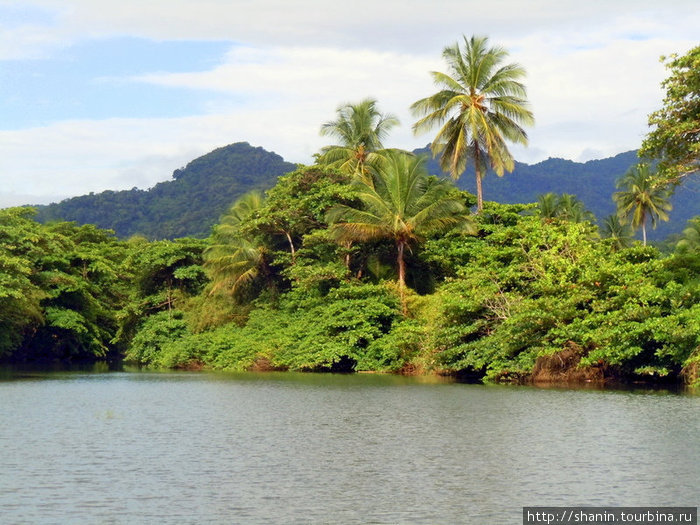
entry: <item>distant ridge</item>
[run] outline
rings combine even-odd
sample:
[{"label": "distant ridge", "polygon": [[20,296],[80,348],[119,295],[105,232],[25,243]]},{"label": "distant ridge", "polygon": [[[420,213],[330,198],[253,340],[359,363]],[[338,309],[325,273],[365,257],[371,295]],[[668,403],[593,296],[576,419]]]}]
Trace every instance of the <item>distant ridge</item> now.
[{"label": "distant ridge", "polygon": [[136,189],[121,191],[109,191],[72,198],[51,205],[38,207],[38,220],[45,222],[55,220],[75,221],[82,224],[91,223],[103,228],[113,229],[117,235],[124,238],[137,234],[153,239],[208,236],[212,227],[232,203],[242,194],[253,189],[267,189],[274,185],[278,176],[295,169],[297,165],[284,161],[281,156],[242,141],[215,150],[191,161],[185,167],[174,171],[172,180],[159,183],[149,190]]},{"label": "distant ridge", "polygon": [[[549,192],[574,194],[585,203],[586,207],[595,214],[599,220],[617,211],[611,195],[616,191],[616,180],[639,161],[636,151],[628,151],[609,158],[588,161],[581,163],[559,158],[551,158],[532,165],[516,162],[514,171],[501,177],[492,172],[485,177],[483,184],[484,199],[504,203],[513,203],[536,202],[538,195]],[[656,230],[648,229],[649,239],[660,240],[672,233],[678,233],[682,231],[688,219],[700,214],[700,180],[696,179],[688,181],[677,189],[671,200],[673,207],[670,222],[660,222]],[[473,193],[476,192],[474,170],[469,168],[456,183],[459,187]],[[437,159],[433,159],[428,147],[414,150],[416,154],[427,155],[429,172],[436,174],[442,174]]]},{"label": "distant ridge", "polygon": [[[152,239],[208,236],[221,215],[242,194],[253,189],[265,190],[273,186],[278,176],[296,169],[296,165],[285,161],[281,156],[243,141],[217,149],[190,162],[183,168],[174,171],[172,180],[159,183],[149,190],[108,191],[67,199],[59,203],[38,207],[38,219],[43,222],[54,220],[66,220],[93,224],[114,230],[122,239],[138,233]],[[616,212],[612,198],[616,180],[638,161],[635,150],[609,158],[580,163],[563,159],[551,158],[533,165],[516,162],[515,170],[501,178],[490,172],[484,179],[484,199],[504,203],[535,202],[540,194],[549,192],[576,194],[599,219]],[[650,230],[649,237],[657,240],[682,231],[688,219],[700,214],[700,179],[688,181],[676,191],[672,201],[674,207],[670,223],[660,223],[657,230]],[[458,186],[471,192],[476,191],[473,170],[467,170],[457,182]],[[434,174],[443,174],[427,147],[413,151],[417,154],[428,155],[428,170]]]}]

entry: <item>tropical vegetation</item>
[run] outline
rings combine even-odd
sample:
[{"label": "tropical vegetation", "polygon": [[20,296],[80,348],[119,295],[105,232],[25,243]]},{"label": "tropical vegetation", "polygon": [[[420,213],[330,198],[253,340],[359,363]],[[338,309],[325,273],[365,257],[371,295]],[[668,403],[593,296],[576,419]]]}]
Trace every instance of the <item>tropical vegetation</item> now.
[{"label": "tropical vegetation", "polygon": [[649,116],[649,124],[652,129],[643,142],[640,153],[644,157],[658,161],[658,169],[664,181],[678,184],[691,175],[697,174],[700,169],[700,46],[696,46],[682,56],[675,54],[662,58],[671,75],[661,83],[666,92],[662,108]]},{"label": "tropical vegetation", "polygon": [[398,274],[398,283],[403,302],[406,275],[405,252],[424,239],[427,234],[444,231],[469,224],[468,212],[463,199],[452,185],[435,177],[430,177],[424,167],[424,159],[404,153],[395,152],[387,154],[387,158],[376,169],[372,181],[360,181],[355,186],[355,200],[359,202],[359,206],[338,204],[329,210],[327,215],[332,223],[331,234],[340,241],[365,241],[387,239],[394,242],[396,249],[396,262]]},{"label": "tropical vegetation", "polygon": [[651,172],[647,164],[641,164],[630,169],[618,182],[618,188],[622,189],[611,196],[618,206],[618,215],[622,221],[630,224],[634,229],[641,228],[644,246],[647,241],[647,232],[646,227],[649,222],[654,229],[658,220],[669,221],[668,213],[672,207],[669,201],[670,193],[669,188],[658,180]]},{"label": "tropical vegetation", "polygon": [[578,222],[588,221],[595,223],[595,217],[593,213],[586,209],[585,204],[573,194],[564,194],[558,195],[552,192],[538,196],[537,202],[539,215],[544,218],[551,219],[558,218]]},{"label": "tropical vegetation", "polygon": [[604,218],[600,230],[601,237],[605,239],[609,239],[613,247],[618,250],[624,248],[628,248],[632,246],[633,242],[633,231],[630,225],[622,222],[617,214],[613,214]]},{"label": "tropical vegetation", "polygon": [[[46,206],[37,206],[36,220],[43,223],[54,221],[75,221],[79,224],[94,224],[100,228],[114,230],[118,238],[127,239],[133,235],[141,235],[150,240],[173,239],[184,237],[206,238],[235,200],[249,191],[268,191],[275,185],[279,176],[297,169],[295,164],[282,161],[274,153],[242,143],[234,143],[206,154],[188,163],[175,179],[159,183],[150,189],[142,190],[108,191],[72,198]],[[616,189],[616,179],[639,162],[636,151],[629,151],[610,158],[581,162],[552,158],[533,164],[516,163],[514,172],[501,178],[488,172],[488,200],[505,203],[535,202],[542,193],[573,194],[599,219],[616,212],[616,205],[609,197]],[[657,223],[657,230],[648,229],[648,241],[659,241],[672,234],[680,234],[688,220],[700,213],[700,201],[697,197],[700,186],[700,178],[689,177],[676,188],[671,198],[673,209],[670,221]],[[429,173],[444,177],[437,158],[433,158],[428,147],[411,150],[414,155],[427,156],[426,165]],[[476,194],[474,171],[469,165],[462,177],[456,181],[457,188]]]},{"label": "tropical vegetation", "polygon": [[391,129],[399,124],[398,118],[391,114],[383,114],[379,112],[376,100],[369,98],[357,104],[346,103],[337,108],[338,119],[324,123],[321,128],[321,135],[333,137],[339,140],[340,144],[323,147],[318,158],[319,163],[335,167],[347,174],[356,176],[366,181],[370,181],[370,167],[380,161],[385,148],[383,142]]},{"label": "tropical vegetation", "polygon": [[[581,199],[572,194],[544,193],[533,203],[503,204],[486,201],[458,188],[451,179],[430,174],[428,158],[384,147],[367,139],[363,147],[378,154],[376,163],[365,158],[361,167],[323,161],[323,151],[313,166],[296,166],[280,177],[270,189],[238,195],[205,239],[150,240],[140,235],[121,239],[112,231],[72,222],[38,223],[31,208],[0,209],[0,359],[9,360],[68,359],[123,359],[148,367],[244,370],[361,371],[446,374],[489,381],[603,381],[607,380],[700,381],[700,250],[697,217],[676,240],[661,247],[646,244],[646,226],[666,217],[669,210],[667,178],[642,165],[624,174],[614,198],[620,210],[598,226]],[[643,243],[632,240],[631,228],[642,228]],[[480,150],[487,151],[482,135],[470,136]],[[374,127],[378,126],[376,106],[368,103]],[[346,105],[349,120],[361,105]]]},{"label": "tropical vegetation", "polygon": [[148,189],[112,190],[75,197],[45,206],[37,206],[37,218],[40,222],[63,221],[74,221],[80,224],[93,224],[101,228],[114,230],[119,237],[127,238],[138,234],[151,240],[190,237],[206,238],[220,217],[238,197],[252,190],[265,191],[275,184],[277,177],[295,169],[295,164],[286,161],[276,154],[243,142],[237,142],[214,150],[191,161],[184,167],[174,170],[171,180],[160,182]]}]

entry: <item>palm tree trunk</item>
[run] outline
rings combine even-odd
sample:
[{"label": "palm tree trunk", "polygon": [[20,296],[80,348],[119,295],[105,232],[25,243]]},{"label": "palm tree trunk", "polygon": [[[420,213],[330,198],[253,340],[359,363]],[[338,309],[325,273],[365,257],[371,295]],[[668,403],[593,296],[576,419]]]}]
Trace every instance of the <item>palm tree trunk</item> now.
[{"label": "palm tree trunk", "polygon": [[404,251],[405,243],[402,241],[397,241],[397,260],[399,275],[398,277],[399,283],[400,298],[402,306],[402,311],[405,315],[407,312],[405,297],[405,270]]},{"label": "palm tree trunk", "polygon": [[647,242],[646,229],[645,221],[641,223],[643,238],[643,246],[646,246]]},{"label": "palm tree trunk", "polygon": [[483,203],[482,184],[481,175],[478,168],[476,174],[476,178],[477,200],[477,213],[480,213],[483,209]]},{"label": "palm tree trunk", "polygon": [[482,177],[480,166],[480,151],[478,145],[474,144],[474,161],[476,181],[477,199],[477,213],[480,213],[483,209]]}]

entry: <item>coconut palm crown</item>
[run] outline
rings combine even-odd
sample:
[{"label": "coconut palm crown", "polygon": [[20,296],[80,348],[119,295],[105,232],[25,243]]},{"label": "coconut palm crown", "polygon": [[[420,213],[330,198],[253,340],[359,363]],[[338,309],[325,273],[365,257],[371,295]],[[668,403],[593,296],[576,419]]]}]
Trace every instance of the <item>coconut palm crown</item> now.
[{"label": "coconut palm crown", "polygon": [[622,223],[618,215],[614,214],[604,218],[601,227],[599,228],[600,234],[603,239],[610,239],[610,243],[613,250],[617,251],[632,246],[633,238],[634,233],[630,225]]},{"label": "coconut palm crown", "polygon": [[376,100],[368,98],[357,104],[346,103],[337,108],[337,120],[327,122],[323,124],[320,131],[321,135],[333,137],[338,140],[339,144],[323,147],[317,162],[335,167],[348,174],[358,176],[368,181],[370,167],[381,156],[381,152],[384,148],[383,142],[391,129],[399,124],[398,120],[392,113],[382,114],[378,109]]},{"label": "coconut palm crown", "polygon": [[654,177],[645,163],[632,167],[617,183],[617,187],[622,190],[613,194],[613,199],[617,205],[618,215],[622,221],[630,224],[635,229],[642,227],[643,245],[647,245],[646,227],[648,220],[655,229],[658,220],[668,221],[669,217],[667,212],[671,210],[672,206],[669,201],[670,194],[669,189]]},{"label": "coconut palm crown", "polygon": [[527,135],[522,126],[534,124],[534,119],[526,100],[526,88],[519,80],[525,76],[524,68],[514,63],[502,65],[508,54],[502,47],[489,47],[488,38],[472,36],[469,40],[465,36],[463,48],[457,43],[444,49],[443,56],[449,67],[449,73],[431,72],[434,83],[440,90],[431,96],[419,100],[411,106],[414,116],[421,117],[412,127],[416,135],[439,126],[439,130],[431,145],[434,157],[440,154],[440,167],[456,180],[464,171],[468,162],[472,163],[476,172],[478,211],[483,209],[482,179],[490,167],[499,176],[514,169],[514,160],[505,142],[527,145]]}]

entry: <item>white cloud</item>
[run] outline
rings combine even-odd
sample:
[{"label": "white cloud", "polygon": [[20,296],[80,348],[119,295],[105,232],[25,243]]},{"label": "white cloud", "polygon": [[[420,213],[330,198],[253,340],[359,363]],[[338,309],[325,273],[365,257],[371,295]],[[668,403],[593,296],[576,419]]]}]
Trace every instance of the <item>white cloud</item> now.
[{"label": "white cloud", "polygon": [[[666,73],[657,57],[673,52],[683,52],[696,44],[700,15],[694,1],[621,0],[580,2],[553,0],[526,3],[514,0],[490,2],[488,9],[474,9],[484,4],[461,0],[443,0],[429,5],[415,0],[400,3],[357,0],[353,2],[260,0],[246,3],[227,0],[100,0],[22,0],[21,4],[44,10],[51,16],[11,26],[0,22],[0,58],[22,58],[50,53],[52,47],[83,39],[126,35],[158,39],[218,39],[237,43],[219,65],[208,71],[174,74],[153,72],[130,81],[213,92],[205,114],[175,119],[116,119],[55,122],[39,128],[0,131],[3,191],[46,201],[48,195],[82,194],[91,191],[149,186],[168,177],[173,170],[216,147],[241,140],[273,150],[292,162],[306,162],[326,142],[317,134],[321,123],[334,118],[337,105],[370,96],[378,99],[381,110],[397,114],[404,125],[391,135],[391,146],[413,148],[431,142],[431,134],[413,137],[409,104],[433,92],[428,70],[444,68],[439,55],[443,46],[457,40],[462,33],[489,34],[493,43],[504,45],[528,71],[527,86],[537,125],[529,131],[531,148],[513,147],[517,160],[533,162],[552,156],[586,160],[638,147],[646,131],[646,116],[661,104],[660,83]],[[0,6],[19,6],[20,2],[0,0]]]},{"label": "white cloud", "polygon": [[58,24],[42,24],[35,27],[60,39],[128,35],[163,40],[184,39],[229,40],[259,46],[320,46],[406,50],[414,52],[434,53],[463,34],[489,34],[500,39],[516,38],[544,30],[559,30],[565,35],[576,29],[611,23],[636,30],[649,29],[671,36],[682,34],[695,35],[698,18],[696,0],[591,0],[584,2],[573,0],[541,0],[525,3],[520,0],[492,0],[487,6],[480,0],[436,0],[430,4],[417,0],[392,1],[356,0],[350,2],[338,0],[298,0],[291,4],[288,0],[258,0],[254,2],[233,2],[227,0],[54,0],[3,0],[5,5],[41,8],[54,16]]},{"label": "white cloud", "polygon": [[[275,151],[291,161],[310,161],[312,153],[318,150],[321,140],[308,131],[315,123],[297,120],[295,110],[272,108],[266,111],[239,111],[235,113],[171,119],[110,119],[98,121],[66,121],[39,128],[11,131],[0,131],[0,151],[4,197],[2,201],[5,205],[44,204],[63,197],[107,189],[118,190],[134,187],[147,188],[160,181],[168,179],[174,170],[183,166],[189,161],[218,147],[241,140]],[[276,147],[269,144],[270,131],[275,123]],[[300,143],[305,151],[300,153]],[[17,195],[13,201],[10,195]]]},{"label": "white cloud", "polygon": [[[556,35],[539,34],[519,40],[518,52],[511,56],[527,68],[529,96],[538,124],[530,131],[534,151],[523,151],[523,158],[531,162],[551,156],[579,158],[584,150],[595,150],[607,155],[638,147],[646,130],[647,115],[661,103],[662,93],[658,84],[665,74],[657,56],[677,43],[661,39],[641,40],[623,40],[609,34],[591,35],[606,43],[594,46],[580,45],[584,38],[579,34],[567,40]],[[408,110],[410,103],[434,91],[427,71],[445,69],[439,58],[368,50],[350,51],[325,48],[236,48],[229,54],[225,63],[210,71],[199,73],[146,75],[138,80],[164,85],[223,92],[244,97],[247,108],[262,111],[270,104],[300,108],[299,116],[307,133],[314,134],[321,122],[332,118],[331,108],[344,101],[356,101],[366,96],[377,97],[383,110],[396,113],[404,125],[392,134],[395,146],[412,147],[430,142],[430,134],[415,139],[409,130],[414,119]]]}]

